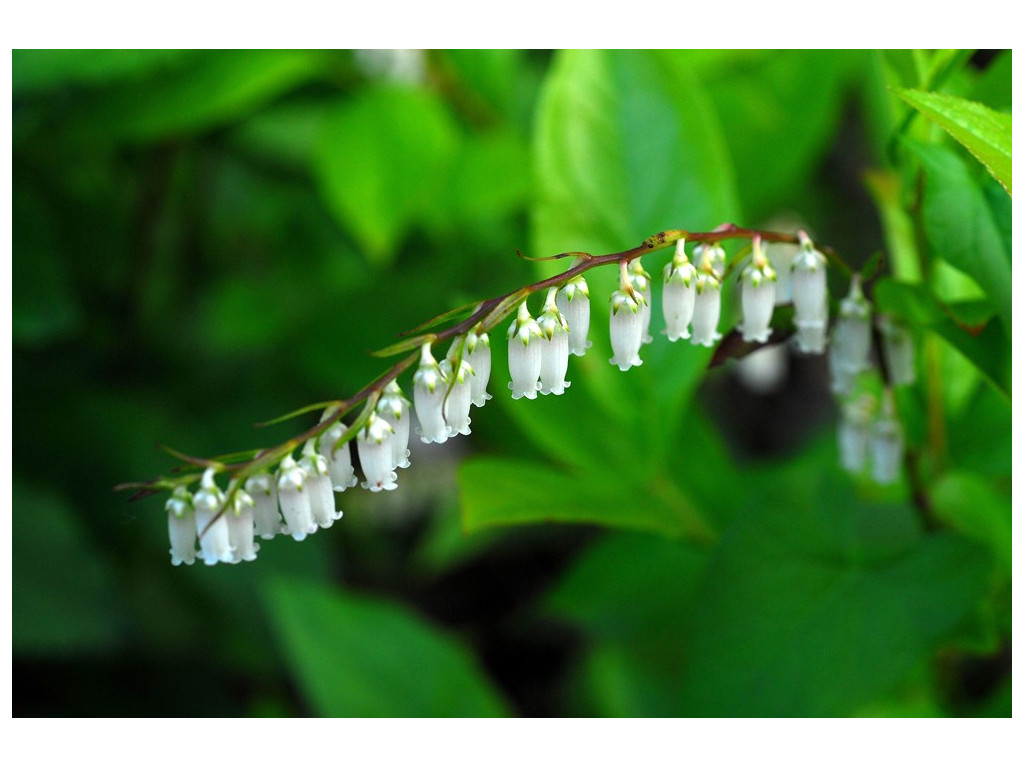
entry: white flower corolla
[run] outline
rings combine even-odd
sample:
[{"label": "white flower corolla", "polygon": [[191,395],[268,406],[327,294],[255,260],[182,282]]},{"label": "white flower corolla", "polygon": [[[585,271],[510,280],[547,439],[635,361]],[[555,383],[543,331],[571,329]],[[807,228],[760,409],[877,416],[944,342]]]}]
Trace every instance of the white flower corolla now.
[{"label": "white flower corolla", "polygon": [[797,329],[795,340],[797,348],[804,353],[820,354],[825,351],[828,320],[828,304],[826,262],[825,257],[816,249],[805,233],[801,231],[799,235],[801,242],[800,250],[793,259],[790,270],[791,287],[794,310],[794,323]]},{"label": "white flower corolla", "polygon": [[290,534],[294,540],[301,541],[318,529],[313,519],[307,475],[306,471],[289,455],[282,460],[279,466],[277,476],[277,491],[280,506]]},{"label": "white flower corolla", "polygon": [[557,288],[550,288],[543,310],[537,321],[541,334],[540,345],[541,349],[540,394],[561,394],[571,385],[565,378],[568,366],[569,350],[569,325],[556,304]]},{"label": "white flower corolla", "polygon": [[569,281],[558,290],[556,297],[556,304],[559,310],[565,318],[569,328],[569,350],[572,355],[583,356],[592,343],[588,339],[590,320],[590,309],[589,288],[583,275],[579,275]]},{"label": "white flower corolla", "polygon": [[488,334],[484,332],[478,333],[471,331],[466,336],[465,350],[466,360],[474,372],[471,382],[471,394],[473,406],[482,407],[491,396],[487,391],[491,370],[491,353]]},{"label": "white flower corolla", "polygon": [[698,243],[694,249],[694,264],[703,270],[712,270],[721,281],[726,265],[726,253],[723,246],[719,243],[715,242],[713,243]]},{"label": "white flower corolla", "polygon": [[195,512],[196,529],[200,544],[200,555],[206,565],[211,566],[219,562],[231,563],[234,559],[234,551],[230,543],[227,516],[228,512],[225,508],[225,495],[217,486],[214,479],[215,471],[210,467],[204,472],[200,484],[200,488],[193,497],[193,505]]},{"label": "white flower corolla", "polygon": [[306,474],[306,487],[308,492],[311,515],[314,523],[320,528],[330,528],[334,521],[342,517],[342,510],[335,510],[335,503],[328,463],[325,457],[315,451],[312,440],[305,445],[299,465]]},{"label": "white flower corolla", "polygon": [[[471,423],[470,408],[472,404],[472,380],[474,376],[473,369],[464,357],[459,363],[457,373],[455,369],[456,358],[449,357],[439,363],[442,369],[450,387],[444,407],[444,414],[448,429],[449,437],[454,437],[460,434],[469,436]],[[453,352],[457,356],[457,347],[453,347]]]},{"label": "white flower corolla", "polygon": [[392,467],[392,457],[390,441],[394,434],[394,430],[386,420],[375,413],[371,413],[363,427],[358,433],[356,440],[359,457],[365,478],[362,487],[373,492],[397,489],[397,474]]},{"label": "white flower corolla", "polygon": [[696,278],[695,300],[692,321],[691,344],[710,347],[723,337],[717,330],[721,312],[721,286],[719,280],[713,273],[706,271],[700,271]]},{"label": "white flower corolla", "polygon": [[278,534],[288,534],[287,527],[282,524],[277,495],[277,485],[275,479],[268,472],[261,472],[248,478],[245,484],[245,489],[254,501],[254,521],[255,533],[264,539],[271,539]]},{"label": "white flower corolla", "polygon": [[642,296],[638,293],[634,296],[623,290],[614,290],[610,300],[610,336],[613,353],[610,363],[618,366],[621,371],[627,371],[632,367],[643,365],[638,353],[642,345],[643,329]]},{"label": "white flower corolla", "polygon": [[192,505],[192,499],[186,487],[178,485],[164,506],[168,516],[169,539],[171,547],[169,551],[173,565],[193,564],[197,552],[195,547],[197,532],[194,509]]},{"label": "white flower corolla", "polygon": [[653,339],[649,334],[653,301],[651,279],[649,274],[644,269],[638,257],[629,264],[629,278],[634,290],[642,296],[644,301],[641,306],[642,322],[642,344],[652,343]]},{"label": "white flower corolla", "polygon": [[671,341],[690,338],[689,325],[693,315],[696,292],[696,269],[686,256],[684,238],[677,241],[673,260],[664,268],[663,312],[667,328],[663,331]]},{"label": "white flower corolla", "polygon": [[525,300],[519,306],[517,317],[509,327],[508,336],[508,362],[511,381],[508,386],[512,391],[512,399],[524,398],[536,399],[542,363],[540,327],[530,313]]},{"label": "white flower corolla", "polygon": [[448,389],[448,381],[431,352],[429,343],[422,345],[420,365],[414,376],[414,407],[420,426],[417,431],[423,443],[445,443],[450,436],[444,413],[444,404]]},{"label": "white flower corolla", "polygon": [[886,316],[879,319],[878,325],[881,336],[883,353],[890,382],[895,385],[900,386],[913,384],[916,379],[916,372],[914,360],[914,345],[913,338],[908,328],[890,317]]},{"label": "white flower corolla", "polygon": [[902,426],[894,416],[891,392],[886,391],[882,411],[872,430],[870,447],[872,464],[871,471],[872,478],[879,484],[886,485],[894,483],[898,480],[904,456],[904,442]]},{"label": "white flower corolla", "polygon": [[405,397],[396,381],[392,380],[385,387],[376,406],[376,412],[386,420],[392,427],[394,431],[390,441],[392,454],[392,469],[401,468],[406,468],[410,466],[409,457],[410,453],[408,447],[410,432],[411,418],[410,401]]},{"label": "white flower corolla", "polygon": [[340,421],[333,425],[320,437],[319,446],[319,452],[327,461],[329,473],[334,491],[343,492],[347,489],[356,485],[357,481],[351,456],[351,447],[349,441],[336,445],[348,429],[347,425]]},{"label": "white flower corolla", "polygon": [[871,307],[861,291],[859,275],[854,274],[849,295],[840,302],[839,314],[833,331],[832,346],[830,352],[832,367],[839,380],[850,378],[871,367],[870,357],[871,337]]},{"label": "white flower corolla", "polygon": [[254,499],[244,490],[239,488],[234,491],[232,509],[225,513],[227,520],[228,531],[230,544],[234,550],[234,557],[232,562],[236,563],[244,561],[250,562],[256,559],[259,546],[254,540]]},{"label": "white flower corolla", "polygon": [[874,401],[870,396],[865,396],[843,406],[837,431],[838,447],[841,466],[850,473],[861,473],[867,465],[867,453],[871,432]]},{"label": "white flower corolla", "polygon": [[776,273],[763,251],[759,237],[755,237],[753,243],[753,251],[751,262],[743,271],[741,277],[741,299],[743,314],[741,326],[744,341],[766,343],[773,332],[770,325],[775,303],[775,293]]}]

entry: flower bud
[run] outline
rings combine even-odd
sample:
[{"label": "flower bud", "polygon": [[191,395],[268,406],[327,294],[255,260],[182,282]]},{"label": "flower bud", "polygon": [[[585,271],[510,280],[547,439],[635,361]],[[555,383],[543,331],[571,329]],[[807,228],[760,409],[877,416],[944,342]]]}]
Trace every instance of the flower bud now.
[{"label": "flower bud", "polygon": [[828,319],[828,302],[826,276],[826,259],[816,248],[804,232],[800,232],[801,248],[791,264],[791,286],[794,309],[794,323],[797,329],[795,340],[797,348],[804,353],[821,354],[825,350]]},{"label": "flower bud", "polygon": [[832,347],[830,352],[833,367],[841,374],[846,373],[851,377],[871,367],[870,357],[871,339],[871,306],[861,292],[859,275],[854,275],[849,295],[841,301],[838,316],[833,333]]},{"label": "flower bud", "polygon": [[366,479],[362,487],[373,492],[397,489],[396,474],[392,467],[393,460],[390,442],[394,432],[390,424],[375,413],[371,413],[362,429],[358,432],[356,441],[360,462]]},{"label": "flower bud", "polygon": [[280,506],[290,534],[295,541],[302,541],[308,535],[316,532],[317,526],[313,519],[306,471],[296,463],[290,454],[282,460],[279,466],[277,476],[277,489]]},{"label": "flower bud", "polygon": [[395,380],[393,380],[386,385],[376,406],[376,412],[392,426],[394,433],[390,440],[392,455],[392,469],[410,467],[408,446],[410,434],[411,416],[410,403],[404,396],[401,389]]},{"label": "flower bud", "polygon": [[469,413],[472,402],[472,382],[474,371],[464,357],[458,364],[458,371],[455,372],[455,359],[450,351],[449,357],[440,362],[440,366],[449,382],[450,389],[444,407],[445,418],[448,428],[449,437],[454,437],[460,434],[469,436],[471,420]]},{"label": "flower bud", "polygon": [[193,564],[197,552],[195,547],[197,531],[191,495],[185,486],[179,485],[175,489],[171,497],[165,504],[165,509],[168,514],[168,527],[171,548],[169,552],[172,560],[172,564],[176,566],[184,563],[189,565]]},{"label": "flower bud", "polygon": [[447,441],[449,434],[444,412],[444,403],[448,388],[448,381],[444,373],[431,353],[429,344],[424,344],[421,350],[420,366],[414,376],[414,396],[415,412],[420,424],[418,432],[423,443],[443,443]]},{"label": "flower bud", "polygon": [[643,332],[643,317],[642,308],[643,298],[638,292],[635,297],[622,290],[617,290],[612,293],[610,301],[610,333],[613,356],[609,362],[618,366],[621,371],[628,371],[631,367],[643,365],[638,353],[642,344]]},{"label": "flower bud", "polygon": [[894,416],[891,392],[886,391],[883,403],[882,413],[874,425],[871,438],[872,478],[878,483],[884,485],[893,484],[898,480],[904,457],[904,443],[902,426]]},{"label": "flower bud", "polygon": [[741,298],[743,313],[742,326],[743,340],[761,343],[767,342],[772,332],[770,325],[775,303],[775,291],[776,273],[762,250],[759,237],[754,237],[753,253],[750,265],[745,268],[741,276]]},{"label": "flower bud", "polygon": [[843,406],[837,431],[838,447],[841,466],[848,472],[859,473],[866,468],[868,446],[872,431],[872,420],[874,405],[873,398],[865,396]]},{"label": "flower bud", "polygon": [[677,241],[674,258],[664,269],[663,312],[666,323],[665,333],[670,341],[690,338],[688,327],[693,315],[696,293],[696,269],[686,256],[684,248],[684,239]]},{"label": "flower bud", "polygon": [[313,441],[306,443],[299,465],[306,473],[306,486],[308,491],[311,516],[318,528],[328,528],[344,514],[335,508],[335,502],[332,487],[332,483],[326,458],[314,450]]},{"label": "flower bud", "polygon": [[644,269],[638,257],[629,263],[629,269],[630,281],[635,291],[643,297],[643,302],[640,307],[642,319],[642,344],[652,343],[653,339],[649,333],[652,310],[652,289],[650,275]]},{"label": "flower bud", "polygon": [[491,370],[491,353],[488,334],[483,332],[479,334],[471,330],[466,337],[465,350],[466,360],[474,372],[471,382],[471,394],[473,406],[482,407],[487,400],[491,399],[491,395],[487,391]]},{"label": "flower bud", "polygon": [[569,350],[572,355],[583,356],[587,348],[592,345],[588,338],[590,319],[590,312],[589,289],[583,275],[579,275],[563,285],[556,295],[556,305],[566,320],[569,328]]},{"label": "flower bud", "polygon": [[336,445],[348,429],[347,425],[340,421],[330,427],[321,437],[319,443],[319,453],[327,459],[329,473],[334,491],[343,492],[348,488],[355,486],[357,482],[351,456],[351,447],[348,441],[340,445]]},{"label": "flower bud", "polygon": [[193,505],[195,510],[196,528],[200,543],[201,557],[206,565],[211,566],[219,562],[234,562],[234,551],[230,543],[224,493],[217,486],[214,480],[214,470],[210,467],[203,474],[199,489],[193,498]]},{"label": "flower bud", "polygon": [[542,363],[542,357],[540,341],[541,335],[539,326],[530,313],[525,300],[519,308],[517,317],[510,326],[508,333],[509,370],[511,381],[509,385],[513,399],[527,398],[536,399]]},{"label": "flower bud", "polygon": [[244,489],[235,489],[232,509],[225,513],[227,524],[230,544],[234,550],[234,556],[232,562],[237,563],[243,561],[250,562],[256,559],[259,546],[254,540],[254,500]]},{"label": "flower bud", "polygon": [[541,351],[540,394],[562,394],[571,384],[565,380],[568,366],[569,348],[569,327],[564,317],[557,307],[556,298],[557,290],[553,288],[549,290],[543,311],[537,320],[541,334],[540,345]]},{"label": "flower bud", "polygon": [[916,373],[914,361],[914,347],[913,338],[908,327],[887,316],[880,319],[878,325],[882,341],[882,350],[891,383],[898,386],[914,384],[916,378]]},{"label": "flower bud", "polygon": [[719,280],[712,272],[702,271],[697,275],[695,286],[695,301],[692,322],[691,344],[711,347],[722,338],[717,329],[721,310],[721,288]]},{"label": "flower bud", "polygon": [[278,505],[276,482],[268,472],[262,472],[249,477],[245,484],[245,489],[254,502],[254,521],[255,533],[264,539],[271,539],[278,534],[288,534],[287,527],[282,525],[281,517]]}]

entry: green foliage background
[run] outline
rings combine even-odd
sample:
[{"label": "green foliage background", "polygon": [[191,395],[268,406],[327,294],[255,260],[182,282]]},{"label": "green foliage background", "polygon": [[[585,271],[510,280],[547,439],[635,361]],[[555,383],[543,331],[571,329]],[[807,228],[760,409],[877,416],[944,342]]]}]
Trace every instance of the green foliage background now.
[{"label": "green foliage background", "polygon": [[[1010,158],[1010,53],[789,51],[441,51],[425,53],[412,80],[347,51],[14,51],[13,56],[13,654],[15,715],[86,715],[1010,715]],[[873,301],[915,325],[919,382],[898,397],[919,481],[882,489],[837,469],[833,407],[823,360],[792,358],[786,392],[760,397],[739,386],[732,365],[707,370],[711,352],[658,339],[643,350],[644,365],[623,375],[608,364],[607,305],[615,270],[590,272],[594,349],[572,362],[565,396],[513,402],[505,393],[504,338],[494,332],[493,401],[473,415],[473,437],[416,451],[394,494],[342,494],[343,521],[304,542],[266,541],[254,565],[171,568],[161,498],[129,503],[111,487],[163,473],[174,463],[154,443],[210,456],[286,438],[291,423],[255,431],[252,422],[359,389],[386,365],[365,354],[438,312],[526,284],[559,266],[519,261],[513,252],[620,251],[665,228],[710,229],[722,222],[789,229],[796,218],[855,267],[886,253]],[[846,277],[832,274],[833,296],[846,292]],[[921,509],[939,524],[926,533]]]}]

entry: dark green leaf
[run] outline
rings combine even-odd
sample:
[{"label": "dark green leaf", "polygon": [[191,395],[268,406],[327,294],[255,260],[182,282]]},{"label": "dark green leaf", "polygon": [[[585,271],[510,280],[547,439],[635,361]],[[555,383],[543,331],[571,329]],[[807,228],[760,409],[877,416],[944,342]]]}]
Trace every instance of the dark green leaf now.
[{"label": "dark green leaf", "polygon": [[1003,185],[1007,192],[1012,194],[1012,115],[997,112],[983,105],[945,94],[902,89],[897,91],[902,98],[945,130],[966,148],[982,163],[993,177]]},{"label": "dark green leaf", "polygon": [[303,692],[319,715],[333,717],[466,717],[507,715],[507,707],[482,673],[474,659],[459,641],[435,628],[405,608],[382,600],[357,596],[329,588],[322,583],[280,578],[270,581],[266,590],[267,605],[287,660]]},{"label": "dark green leaf", "polygon": [[1000,493],[991,482],[975,474],[964,472],[955,472],[944,475],[931,490],[931,497],[938,516],[952,527],[967,536],[991,547],[1001,564],[1009,571],[1012,559],[1011,542],[1011,505],[1007,487],[1006,492]]},{"label": "dark green leaf", "polygon": [[98,85],[121,80],[138,80],[160,70],[171,70],[178,66],[190,56],[190,52],[171,50],[107,50],[99,49],[77,50],[48,50],[12,50],[12,85],[15,96],[66,85]]}]

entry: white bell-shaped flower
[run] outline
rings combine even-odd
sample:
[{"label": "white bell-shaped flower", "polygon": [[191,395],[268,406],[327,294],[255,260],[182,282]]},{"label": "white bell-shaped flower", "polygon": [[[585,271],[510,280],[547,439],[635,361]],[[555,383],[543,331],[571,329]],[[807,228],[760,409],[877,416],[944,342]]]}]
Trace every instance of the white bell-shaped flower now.
[{"label": "white bell-shaped flower", "polygon": [[492,397],[487,391],[491,370],[491,353],[488,333],[471,331],[466,336],[465,350],[466,360],[474,372],[471,382],[471,394],[473,406],[480,407]]},{"label": "white bell-shaped flower", "polygon": [[390,441],[395,432],[387,421],[375,413],[371,413],[362,429],[358,432],[356,441],[360,462],[366,479],[361,486],[373,492],[397,489],[397,475],[392,467],[393,459]]},{"label": "white bell-shaped flower", "polygon": [[700,271],[696,277],[694,310],[692,318],[692,327],[691,344],[707,347],[711,347],[723,337],[717,330],[721,312],[721,286],[719,280],[712,272]]},{"label": "white bell-shaped flower", "polygon": [[282,460],[279,466],[277,476],[277,490],[280,506],[290,534],[294,540],[301,541],[318,529],[313,519],[307,475],[306,471],[289,455]]},{"label": "white bell-shaped flower", "polygon": [[508,362],[511,381],[508,386],[512,391],[512,399],[524,398],[536,399],[542,362],[540,327],[530,313],[525,300],[519,306],[517,317],[509,327],[508,336]]},{"label": "white bell-shaped flower", "polygon": [[444,404],[448,389],[448,381],[431,352],[429,342],[421,347],[421,358],[419,367],[413,378],[414,384],[413,398],[416,415],[420,425],[418,432],[423,443],[444,443],[450,437],[444,411]]},{"label": "white bell-shaped flower", "polygon": [[826,262],[825,257],[816,249],[805,233],[801,231],[799,235],[801,242],[801,248],[792,261],[790,273],[792,297],[794,308],[794,323],[797,329],[795,340],[797,348],[804,353],[820,354],[825,351],[828,320],[828,304]]},{"label": "white bell-shaped flower", "polygon": [[551,288],[548,292],[543,311],[537,320],[541,333],[540,345],[541,349],[540,394],[562,394],[571,384],[565,380],[568,366],[569,350],[569,325],[556,304],[557,288]]},{"label": "white bell-shaped flower", "polygon": [[872,464],[871,471],[872,478],[879,484],[886,485],[894,483],[898,480],[904,457],[904,440],[902,426],[894,415],[891,392],[887,391],[884,396],[882,411],[872,430],[870,447]]},{"label": "white bell-shaped flower", "polygon": [[185,486],[179,485],[175,489],[171,497],[166,503],[165,508],[168,514],[168,524],[170,544],[170,552],[172,564],[176,566],[183,563],[189,565],[193,564],[197,552],[195,547],[197,532],[194,509],[192,503],[192,498]]},{"label": "white bell-shaped flower", "polygon": [[203,473],[199,489],[193,497],[193,504],[195,511],[196,528],[200,544],[200,555],[206,565],[211,566],[219,562],[229,563],[234,561],[234,551],[230,543],[227,517],[228,511],[225,507],[225,495],[217,486],[214,480],[214,470],[210,468]]},{"label": "white bell-shaped flower", "polygon": [[693,315],[696,292],[696,269],[686,256],[684,239],[679,239],[676,244],[675,253],[671,262],[664,267],[664,287],[662,301],[666,327],[664,331],[670,341],[690,338],[689,325]]},{"label": "white bell-shaped flower", "polygon": [[239,488],[235,490],[233,498],[232,509],[225,513],[227,521],[230,544],[234,550],[234,563],[245,561],[250,562],[256,559],[259,546],[254,540],[254,499],[244,490]]},{"label": "white bell-shaped flower", "polygon": [[[448,427],[449,437],[454,437],[460,434],[469,436],[471,423],[470,412],[472,401],[472,380],[475,372],[464,357],[458,364],[458,372],[455,371],[456,358],[449,357],[439,363],[449,383],[450,389],[444,407],[445,419]],[[452,349],[457,356],[457,347]]]},{"label": "white bell-shaped flower", "polygon": [[799,247],[789,243],[764,243],[763,247],[776,273],[775,302],[776,306],[792,303],[791,267]]},{"label": "white bell-shaped flower", "polygon": [[264,539],[270,539],[279,534],[288,534],[288,529],[282,523],[277,494],[277,485],[273,476],[266,472],[261,472],[248,478],[245,484],[245,489],[254,502],[254,523],[255,533]]},{"label": "white bell-shaped flower", "polygon": [[725,270],[726,262],[726,253],[724,248],[720,243],[715,242],[711,243],[698,243],[694,249],[694,262],[702,271],[711,270],[721,280]]},{"label": "white bell-shaped flower", "polygon": [[392,455],[392,469],[409,467],[409,443],[411,419],[410,401],[405,398],[397,381],[393,380],[386,385],[376,406],[376,411],[392,426],[394,433],[390,440]]},{"label": "white bell-shaped flower", "polygon": [[642,326],[642,344],[652,343],[653,339],[649,334],[653,300],[651,280],[650,275],[644,269],[638,257],[629,264],[629,271],[630,281],[634,290],[642,296],[644,301],[641,306]]},{"label": "white bell-shaped flower", "polygon": [[878,325],[882,342],[882,350],[891,383],[898,386],[911,385],[916,381],[916,372],[914,360],[914,342],[910,331],[907,327],[890,317],[886,316],[879,319]]},{"label": "white bell-shaped flower", "polygon": [[861,291],[859,275],[854,275],[852,281],[849,295],[840,302],[839,314],[834,327],[831,354],[835,361],[836,367],[854,375],[871,367],[870,355],[871,343],[871,306]]},{"label": "white bell-shaped flower", "polygon": [[741,299],[743,314],[741,329],[743,334],[743,340],[766,344],[773,331],[770,325],[775,303],[775,291],[776,273],[763,251],[759,236],[753,239],[753,251],[750,264],[743,270],[741,277]]},{"label": "white bell-shaped flower", "polygon": [[623,290],[614,290],[610,300],[610,336],[613,353],[610,363],[618,366],[621,371],[628,371],[631,367],[643,365],[639,354],[643,337],[643,314],[642,309],[643,297],[637,292],[635,296]]},{"label": "white bell-shaped flower", "polygon": [[841,466],[850,473],[860,473],[866,468],[869,441],[872,433],[873,399],[868,395],[843,406],[837,431],[838,447]]},{"label": "white bell-shaped flower", "polygon": [[590,320],[590,308],[589,289],[586,281],[582,275],[578,275],[560,288],[556,296],[556,304],[559,310],[565,318],[569,328],[569,349],[571,354],[578,356],[583,356],[592,343],[588,339]]},{"label": "white bell-shaped flower", "polygon": [[326,458],[315,450],[312,439],[305,445],[299,465],[305,472],[307,477],[306,485],[309,496],[310,509],[313,521],[319,528],[330,528],[334,521],[342,517],[342,510],[335,510],[335,503],[332,480],[329,473],[329,467]]},{"label": "white bell-shaped flower", "polygon": [[327,461],[328,469],[334,491],[343,492],[358,483],[352,461],[350,440],[338,445],[339,441],[348,429],[347,425],[340,421],[333,425],[320,437],[319,446],[319,452]]}]

